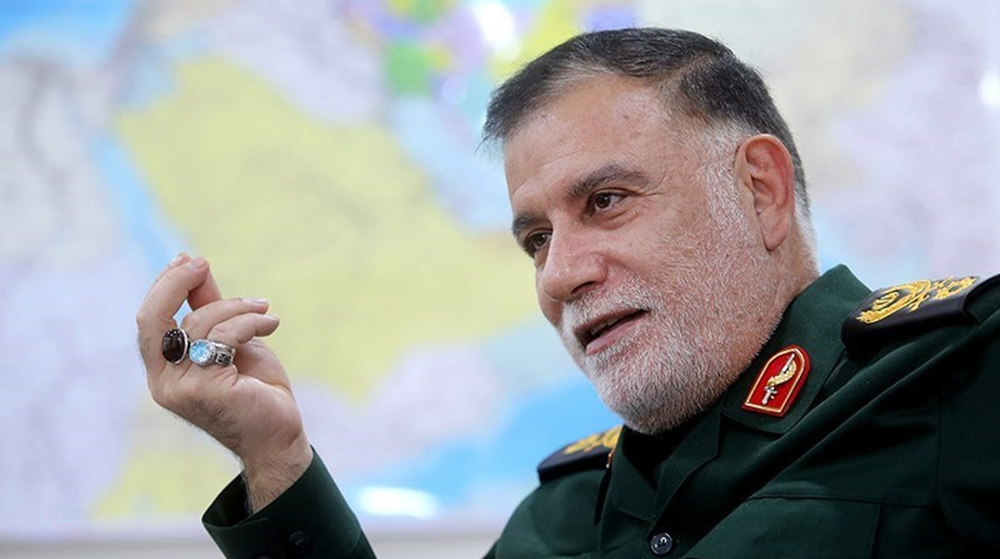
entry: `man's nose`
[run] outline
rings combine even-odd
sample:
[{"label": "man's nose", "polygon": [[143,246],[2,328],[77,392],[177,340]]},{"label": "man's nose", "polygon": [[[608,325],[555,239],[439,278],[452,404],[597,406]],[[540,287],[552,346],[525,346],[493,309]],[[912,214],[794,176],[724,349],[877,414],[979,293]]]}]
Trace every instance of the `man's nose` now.
[{"label": "man's nose", "polygon": [[537,275],[537,288],[541,296],[553,301],[564,301],[579,295],[604,281],[606,277],[606,263],[597,240],[585,235],[553,232],[543,264]]}]

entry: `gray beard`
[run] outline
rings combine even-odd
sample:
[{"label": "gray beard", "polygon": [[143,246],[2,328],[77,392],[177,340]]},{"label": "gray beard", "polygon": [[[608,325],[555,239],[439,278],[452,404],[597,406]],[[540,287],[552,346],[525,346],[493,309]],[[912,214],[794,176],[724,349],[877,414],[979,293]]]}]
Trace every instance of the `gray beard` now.
[{"label": "gray beard", "polygon": [[[587,294],[565,306],[561,336],[570,352],[595,387],[603,402],[630,427],[640,432],[654,434],[671,429],[706,410],[733,384],[770,336],[780,317],[773,316],[769,304],[773,299],[776,282],[767,271],[766,255],[754,251],[755,245],[745,218],[736,217],[724,226],[715,223],[708,225],[717,238],[692,239],[703,258],[691,268],[664,271],[671,279],[669,290],[645,284],[636,277],[627,278],[613,293]],[[595,355],[586,356],[571,331],[571,326],[615,309],[649,309],[633,336],[619,341]],[[669,302],[662,292],[671,293]]]},{"label": "gray beard", "polygon": [[[718,303],[719,299],[727,301],[724,291],[715,294],[711,300],[698,299],[699,317],[656,310],[646,316],[640,332],[631,339],[623,340],[593,356],[583,356],[578,362],[606,405],[623,419],[629,427],[644,433],[656,433],[671,429],[705,410],[721,396],[753,358],[753,354],[741,358],[726,354],[726,349],[733,346],[733,329],[739,326],[734,309]],[[687,298],[694,299],[703,294],[688,292]],[[762,345],[766,338],[766,333],[757,345]]]}]

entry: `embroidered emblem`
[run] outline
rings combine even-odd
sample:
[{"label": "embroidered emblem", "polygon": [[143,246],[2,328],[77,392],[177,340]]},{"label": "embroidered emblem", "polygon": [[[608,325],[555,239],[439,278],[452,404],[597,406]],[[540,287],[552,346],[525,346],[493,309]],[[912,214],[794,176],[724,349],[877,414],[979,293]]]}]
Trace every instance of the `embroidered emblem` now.
[{"label": "embroidered emblem", "polygon": [[871,324],[879,322],[899,312],[911,313],[916,311],[927,301],[941,301],[949,299],[966,291],[977,282],[978,276],[968,276],[959,279],[949,278],[935,281],[927,280],[920,280],[887,288],[881,291],[868,308],[863,309],[857,314],[856,319],[865,324]]},{"label": "embroidered emblem", "polygon": [[623,427],[617,426],[609,430],[586,437],[568,445],[553,453],[540,463],[538,467],[539,478],[543,482],[576,472],[593,469],[608,469]]},{"label": "embroidered emblem", "polygon": [[621,426],[617,426],[603,433],[598,433],[582,439],[566,447],[562,452],[565,455],[590,452],[598,448],[612,450],[616,447],[621,431]]},{"label": "embroidered emblem", "polygon": [[808,354],[801,347],[793,345],[780,351],[770,358],[760,372],[742,407],[744,410],[781,417],[787,413],[802,387],[810,368]]}]

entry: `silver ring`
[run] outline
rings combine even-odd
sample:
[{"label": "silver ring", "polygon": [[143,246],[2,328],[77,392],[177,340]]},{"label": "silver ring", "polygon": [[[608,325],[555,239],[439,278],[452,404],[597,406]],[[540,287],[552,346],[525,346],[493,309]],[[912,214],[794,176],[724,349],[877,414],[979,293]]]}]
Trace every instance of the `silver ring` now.
[{"label": "silver ring", "polygon": [[225,344],[205,339],[199,339],[191,343],[188,356],[193,363],[200,366],[205,367],[215,364],[225,366],[232,364],[236,351],[235,349]]}]

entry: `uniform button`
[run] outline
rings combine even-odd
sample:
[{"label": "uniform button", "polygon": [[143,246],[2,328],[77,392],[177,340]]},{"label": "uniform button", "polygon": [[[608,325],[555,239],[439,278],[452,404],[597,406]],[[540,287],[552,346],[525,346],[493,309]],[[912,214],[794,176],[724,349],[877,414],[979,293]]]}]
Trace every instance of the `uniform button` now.
[{"label": "uniform button", "polygon": [[311,542],[309,536],[303,531],[295,531],[289,537],[288,544],[293,553],[297,555],[305,554],[309,549]]},{"label": "uniform button", "polygon": [[660,556],[668,554],[672,549],[674,545],[674,539],[666,532],[654,535],[650,541],[650,548],[654,554]]}]

